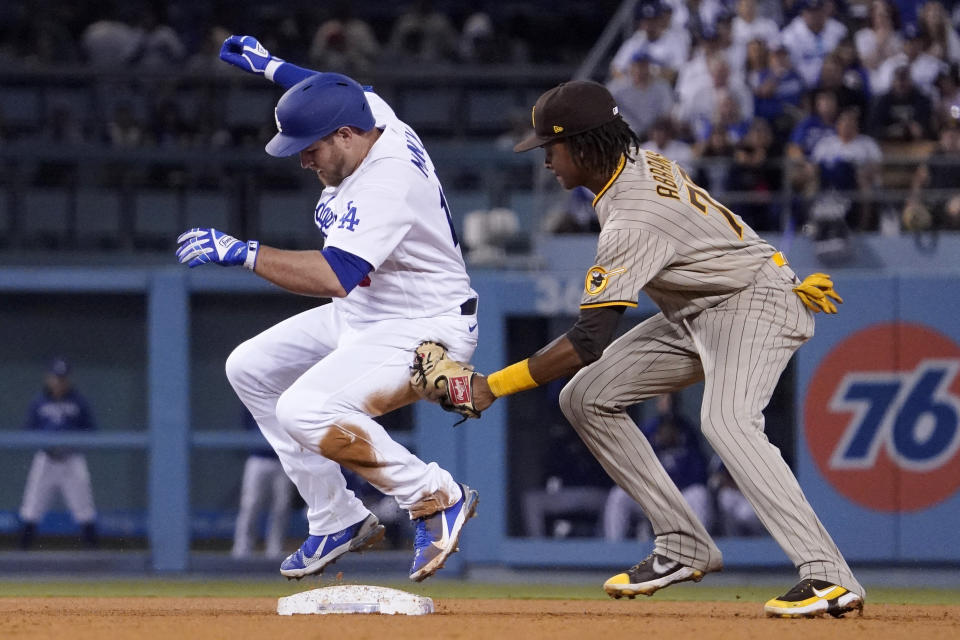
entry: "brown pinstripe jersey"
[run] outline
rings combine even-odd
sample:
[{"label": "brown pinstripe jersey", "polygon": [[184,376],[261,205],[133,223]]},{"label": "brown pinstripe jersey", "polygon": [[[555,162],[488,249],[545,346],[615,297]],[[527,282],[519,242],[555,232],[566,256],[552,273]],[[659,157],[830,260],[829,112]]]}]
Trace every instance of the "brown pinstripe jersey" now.
[{"label": "brown pinstripe jersey", "polygon": [[641,288],[658,306],[669,320],[677,320],[714,305],[750,284],[759,269],[776,251],[736,215],[695,184],[679,166],[658,153],[641,149],[633,161],[624,159],[611,179],[593,201],[601,226],[595,263],[587,273],[581,308],[608,306],[635,306]]}]

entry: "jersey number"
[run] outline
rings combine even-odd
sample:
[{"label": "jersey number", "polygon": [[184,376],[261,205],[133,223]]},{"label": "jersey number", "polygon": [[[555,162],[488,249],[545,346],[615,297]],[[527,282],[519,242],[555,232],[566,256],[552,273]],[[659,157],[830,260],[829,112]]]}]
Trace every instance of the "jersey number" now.
[{"label": "jersey number", "polygon": [[680,172],[683,177],[688,194],[690,204],[704,215],[708,215],[708,205],[711,205],[722,214],[730,226],[741,240],[743,239],[743,225],[739,222],[734,214],[727,208],[712,198],[707,191],[697,186],[690,178],[686,171],[680,168]]},{"label": "jersey number", "polygon": [[439,188],[440,200],[440,206],[444,211],[448,222],[454,245],[454,246],[458,246],[459,243],[450,211],[441,187]]}]

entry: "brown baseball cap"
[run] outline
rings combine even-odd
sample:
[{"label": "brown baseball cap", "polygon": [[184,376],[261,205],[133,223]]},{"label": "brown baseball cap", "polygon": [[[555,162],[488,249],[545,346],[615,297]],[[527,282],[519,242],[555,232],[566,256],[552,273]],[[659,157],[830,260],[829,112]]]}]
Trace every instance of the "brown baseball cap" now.
[{"label": "brown baseball cap", "polygon": [[619,111],[617,104],[605,86],[593,81],[578,80],[563,83],[543,93],[537,101],[532,111],[532,122],[535,132],[514,146],[514,152],[524,152],[544,145],[555,140],[579,134],[597,128],[618,117]]}]

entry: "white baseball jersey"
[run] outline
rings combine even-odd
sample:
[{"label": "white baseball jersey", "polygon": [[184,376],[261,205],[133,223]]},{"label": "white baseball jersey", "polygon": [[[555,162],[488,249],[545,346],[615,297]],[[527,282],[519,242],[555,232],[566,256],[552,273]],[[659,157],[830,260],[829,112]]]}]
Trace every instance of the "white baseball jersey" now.
[{"label": "white baseball jersey", "polygon": [[366,260],[374,268],[369,277],[345,297],[333,300],[339,312],[348,318],[367,322],[395,318],[418,318],[434,316],[456,308],[476,294],[472,291],[445,197],[429,156],[412,128],[399,120],[389,105],[376,94],[368,91],[366,96],[382,134],[357,169],[338,186],[325,188],[315,209],[315,222],[326,238],[325,246],[339,248]]},{"label": "white baseball jersey", "polygon": [[371,513],[347,486],[340,466],[350,469],[381,492],[392,497],[415,518],[452,506],[462,494],[450,473],[434,462],[424,462],[395,441],[374,418],[418,399],[409,382],[414,350],[422,340],[444,343],[453,359],[469,361],[476,347],[478,331],[476,304],[461,306],[476,295],[471,288],[443,193],[432,163],[419,138],[380,97],[369,91],[366,96],[381,134],[359,166],[336,187],[325,188],[313,215],[330,248],[336,248],[365,260],[374,268],[347,296],[286,319],[238,346],[226,361],[227,378],[254,418],[306,503],[311,535],[323,535],[340,531],[365,519]]}]

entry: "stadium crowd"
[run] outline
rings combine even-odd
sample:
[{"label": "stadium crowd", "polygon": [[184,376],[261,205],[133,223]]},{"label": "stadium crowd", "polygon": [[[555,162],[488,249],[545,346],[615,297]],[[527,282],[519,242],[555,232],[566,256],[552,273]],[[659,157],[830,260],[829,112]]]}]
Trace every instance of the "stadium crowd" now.
[{"label": "stadium crowd", "polygon": [[[960,229],[960,201],[951,193],[957,168],[957,129],[960,124],[960,1],[940,0],[638,0],[632,28],[596,78],[605,81],[644,144],[682,162],[699,184],[726,201],[758,231],[803,227],[828,239],[858,230],[898,233],[902,230]],[[136,69],[151,73],[173,70],[212,75],[232,73],[216,59],[220,45],[230,32],[255,32],[267,48],[317,68],[347,73],[362,79],[385,69],[457,69],[464,65],[579,65],[620,3],[605,1],[585,9],[581,3],[524,3],[462,3],[420,0],[404,4],[306,3],[68,2],[64,0],[26,0],[3,4],[0,14],[0,61],[6,69],[40,71],[81,65],[96,70]],[[105,84],[99,89],[111,95],[109,112],[87,119],[67,105],[54,106],[36,130],[19,130],[6,121],[0,103],[0,142],[30,135],[65,144],[95,143],[118,148],[257,148],[271,132],[261,118],[257,127],[231,126],[212,87],[184,101],[173,84],[149,81],[138,87]],[[593,218],[568,211],[551,222],[557,232],[591,230]],[[166,183],[182,179],[162,170],[149,178]],[[517,119],[516,114],[503,113],[504,134]],[[51,165],[43,179],[56,182],[56,167]],[[574,193],[571,210],[584,198]]]},{"label": "stadium crowd", "polygon": [[781,229],[779,193],[789,185],[793,222],[817,222],[817,234],[843,235],[845,228],[899,233],[902,211],[911,212],[902,219],[907,229],[959,229],[960,220],[948,194],[934,193],[924,204],[922,188],[933,174],[916,172],[907,164],[938,164],[938,172],[957,160],[953,141],[960,117],[958,83],[960,3],[937,0],[798,0],[782,2],[770,0],[640,0],[636,6],[635,30],[612,56],[607,83],[634,129],[656,150],[671,144],[670,156],[695,168],[694,179],[715,193],[737,192],[735,209],[757,230]]}]

